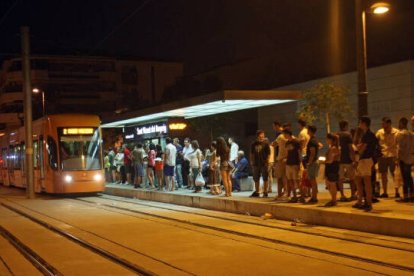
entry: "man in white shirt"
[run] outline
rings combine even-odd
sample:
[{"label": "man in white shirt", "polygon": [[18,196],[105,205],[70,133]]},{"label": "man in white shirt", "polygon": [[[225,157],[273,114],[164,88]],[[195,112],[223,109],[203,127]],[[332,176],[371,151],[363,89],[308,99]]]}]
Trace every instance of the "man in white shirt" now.
[{"label": "man in white shirt", "polygon": [[175,146],[172,144],[172,140],[169,136],[166,139],[166,144],[164,158],[164,174],[166,182],[167,190],[174,191],[175,185],[173,180],[174,176],[174,171],[175,167],[177,150]]},{"label": "man in white shirt", "polygon": [[230,146],[230,156],[229,160],[232,164],[234,168],[234,166],[236,162],[236,160],[238,156],[239,147],[237,143],[235,143],[233,138],[231,137],[227,139]]},{"label": "man in white shirt", "polygon": [[[398,133],[398,129],[392,127],[392,123],[390,118],[384,117],[382,120],[382,128],[377,131],[376,136],[378,140],[381,151],[382,156],[378,160],[378,168],[381,175],[383,192],[380,197],[384,198],[388,197],[387,189],[388,179],[388,171],[390,171],[391,175],[394,176],[395,166],[397,154],[397,147],[396,138]],[[395,185],[395,197],[398,198],[400,197],[399,192],[399,187]]]},{"label": "man in white shirt", "polygon": [[184,159],[182,166],[182,170],[183,184],[186,188],[188,185],[188,178],[190,166],[188,159],[185,157],[189,154],[193,152],[193,149],[191,145],[191,141],[190,138],[185,138],[184,141],[184,146],[181,154],[183,155],[183,159]]},{"label": "man in white shirt", "polygon": [[[278,153],[276,159],[276,166],[275,173],[277,180],[277,186],[278,193],[277,197],[283,197],[281,196],[289,197],[289,191],[287,190],[286,169],[286,164],[287,154],[286,143],[288,140],[283,136],[285,135],[278,135],[278,136],[274,142],[274,146],[278,148]],[[283,129],[290,129],[290,125],[285,125],[284,124]]]},{"label": "man in white shirt", "polygon": [[299,119],[298,122],[300,131],[298,136],[298,140],[299,140],[301,146],[301,150],[302,156],[305,156],[306,154],[307,145],[310,139],[310,137],[308,133],[308,130],[306,126],[306,122],[302,119]]}]

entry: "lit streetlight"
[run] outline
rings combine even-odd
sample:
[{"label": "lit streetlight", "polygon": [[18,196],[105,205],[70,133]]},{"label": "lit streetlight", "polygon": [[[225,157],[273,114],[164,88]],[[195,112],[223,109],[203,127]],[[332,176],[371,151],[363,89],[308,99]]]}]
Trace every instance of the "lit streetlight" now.
[{"label": "lit streetlight", "polygon": [[33,87],[32,92],[36,94],[41,93],[42,99],[42,116],[45,116],[45,95],[44,91],[39,89],[40,88],[34,88]]},{"label": "lit streetlight", "polygon": [[[367,61],[366,38],[366,0],[355,0],[356,31],[357,60],[358,82],[358,116],[360,117],[368,114],[368,100],[367,77]],[[370,6],[370,12],[374,14],[383,14],[388,12],[390,8],[390,4],[383,2],[378,2]]]}]

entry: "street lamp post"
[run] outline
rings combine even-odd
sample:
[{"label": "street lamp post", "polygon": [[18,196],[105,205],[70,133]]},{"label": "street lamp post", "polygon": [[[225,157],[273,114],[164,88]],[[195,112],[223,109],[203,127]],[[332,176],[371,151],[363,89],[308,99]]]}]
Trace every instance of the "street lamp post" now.
[{"label": "street lamp post", "polygon": [[31,91],[36,94],[41,93],[42,101],[42,115],[44,118],[45,114],[45,95],[44,91],[37,88],[35,88]]},{"label": "street lamp post", "polygon": [[[367,77],[367,60],[366,37],[366,0],[355,0],[355,7],[356,29],[356,51],[357,63],[358,85],[358,115],[359,117],[368,115],[368,100]],[[389,4],[383,2],[379,2],[372,5],[369,9],[375,14],[380,14],[385,13],[389,11]]]}]

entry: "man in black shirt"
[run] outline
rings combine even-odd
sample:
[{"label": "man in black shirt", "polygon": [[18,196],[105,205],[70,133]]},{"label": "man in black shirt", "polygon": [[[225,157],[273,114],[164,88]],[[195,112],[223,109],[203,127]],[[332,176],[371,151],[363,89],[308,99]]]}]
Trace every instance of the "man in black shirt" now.
[{"label": "man in black shirt", "polygon": [[263,190],[263,197],[268,197],[268,161],[270,153],[270,149],[269,145],[265,140],[265,134],[263,130],[257,130],[256,135],[256,140],[252,143],[250,151],[250,159],[253,171],[253,179],[255,183],[255,190],[251,196],[252,197],[259,197],[260,193],[259,194],[260,188],[260,176],[262,176],[263,181],[264,185]]},{"label": "man in black shirt", "polygon": [[289,201],[289,203],[296,203],[298,200],[297,196],[296,189],[299,185],[299,181],[300,177],[299,175],[300,171],[301,153],[301,146],[299,141],[295,138],[293,136],[291,131],[285,128],[282,133],[287,140],[286,145],[287,152],[286,167],[286,176],[288,183],[288,196],[292,190],[293,196]]},{"label": "man in black shirt", "polygon": [[[373,159],[375,152],[376,147],[378,142],[376,137],[374,133],[370,130],[370,125],[371,121],[369,117],[364,116],[359,119],[359,127],[363,130],[363,135],[361,141],[357,146],[358,151],[360,155],[360,159],[358,163],[355,180],[357,185],[358,197],[358,202],[352,207],[363,209],[366,211],[372,211],[372,194],[371,177],[372,167],[374,164]],[[365,205],[362,204],[363,196],[365,190]]]},{"label": "man in black shirt", "polygon": [[339,174],[339,178],[338,187],[341,194],[340,201],[348,201],[344,193],[343,184],[346,178],[350,181],[351,194],[351,200],[356,200],[356,188],[354,180],[355,176],[355,166],[354,168],[355,160],[355,152],[353,146],[353,140],[350,132],[349,131],[349,125],[347,121],[340,121],[339,124],[340,132],[338,132],[340,148],[341,152],[340,159]]},{"label": "man in black shirt", "polygon": [[[310,138],[309,142],[307,143],[306,154],[304,161],[304,166],[307,170],[307,174],[309,181],[311,185],[312,194],[311,199],[306,203],[313,204],[318,202],[317,197],[318,190],[316,178],[318,177],[319,167],[318,160],[318,156],[319,144],[315,136],[317,129],[315,126],[308,126],[308,134]],[[302,200],[306,191],[304,189],[308,187],[303,187],[302,192]]]}]

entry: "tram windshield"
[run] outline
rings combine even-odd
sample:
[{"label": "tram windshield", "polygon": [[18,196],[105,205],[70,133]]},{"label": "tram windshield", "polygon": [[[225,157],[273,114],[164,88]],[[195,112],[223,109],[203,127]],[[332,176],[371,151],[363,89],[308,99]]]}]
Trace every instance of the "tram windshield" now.
[{"label": "tram windshield", "polygon": [[94,128],[62,128],[60,131],[60,139],[59,143],[60,151],[60,165],[62,170],[96,170],[102,168],[101,155],[101,142],[99,130]]}]

